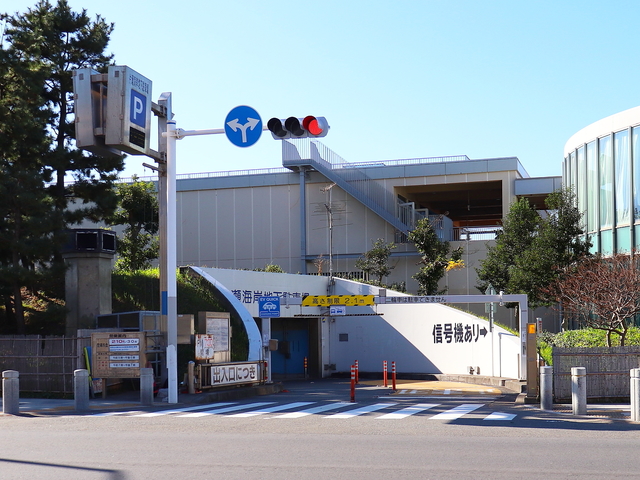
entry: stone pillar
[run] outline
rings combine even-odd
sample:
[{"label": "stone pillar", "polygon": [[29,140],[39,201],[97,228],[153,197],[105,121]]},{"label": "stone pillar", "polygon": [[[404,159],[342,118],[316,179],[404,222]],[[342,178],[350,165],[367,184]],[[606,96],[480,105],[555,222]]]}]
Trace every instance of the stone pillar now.
[{"label": "stone pillar", "polygon": [[572,402],[572,410],[574,415],[587,415],[587,404],[586,399],[587,395],[586,372],[586,367],[571,367],[571,380]]},{"label": "stone pillar", "polygon": [[4,414],[10,414],[14,415],[19,413],[19,372],[14,370],[7,370],[2,372],[2,389],[3,411]]},{"label": "stone pillar", "polygon": [[140,368],[140,399],[141,405],[146,406],[153,406],[153,390],[154,374],[152,368]]},{"label": "stone pillar", "polygon": [[74,404],[76,412],[81,412],[89,410],[89,372],[85,369],[78,369],[74,371]]},{"label": "stone pillar", "polygon": [[69,311],[67,318],[65,332],[66,336],[73,337],[77,335],[77,330],[83,328],[95,328],[95,315],[112,314],[112,295],[111,278],[115,248],[115,233],[98,229],[77,229],[69,231],[69,241],[63,252],[63,257],[68,267],[65,276],[65,294],[66,306]]},{"label": "stone pillar", "polygon": [[543,410],[553,410],[553,367],[549,366],[545,366],[540,368],[540,408]]}]

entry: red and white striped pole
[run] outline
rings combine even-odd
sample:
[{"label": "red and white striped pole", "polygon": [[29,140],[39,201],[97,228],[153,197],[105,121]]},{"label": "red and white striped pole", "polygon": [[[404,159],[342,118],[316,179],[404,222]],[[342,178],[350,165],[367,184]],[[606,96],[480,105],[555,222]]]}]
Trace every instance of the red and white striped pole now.
[{"label": "red and white striped pole", "polygon": [[392,388],[395,393],[396,390],[396,365],[395,361],[392,361]]},{"label": "red and white striped pole", "polygon": [[359,367],[358,360],[356,360],[355,363],[355,383],[358,384],[359,382]]},{"label": "red and white striped pole", "polygon": [[355,404],[355,365],[351,365],[351,396],[350,401]]},{"label": "red and white striped pole", "polygon": [[384,387],[388,387],[387,370],[387,362],[385,359],[383,362],[383,385]]}]

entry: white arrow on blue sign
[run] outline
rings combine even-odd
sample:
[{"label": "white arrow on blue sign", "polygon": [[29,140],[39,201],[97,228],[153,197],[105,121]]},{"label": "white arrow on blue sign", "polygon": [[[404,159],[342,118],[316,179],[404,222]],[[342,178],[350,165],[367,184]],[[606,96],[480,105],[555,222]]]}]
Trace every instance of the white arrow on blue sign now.
[{"label": "white arrow on blue sign", "polygon": [[259,318],[271,318],[280,317],[280,296],[262,296],[258,297],[259,311]]},{"label": "white arrow on blue sign", "polygon": [[257,111],[251,107],[242,105],[234,108],[230,111],[225,120],[225,133],[230,142],[239,147],[248,147],[254,145],[260,138],[262,131],[262,123],[261,118]]}]

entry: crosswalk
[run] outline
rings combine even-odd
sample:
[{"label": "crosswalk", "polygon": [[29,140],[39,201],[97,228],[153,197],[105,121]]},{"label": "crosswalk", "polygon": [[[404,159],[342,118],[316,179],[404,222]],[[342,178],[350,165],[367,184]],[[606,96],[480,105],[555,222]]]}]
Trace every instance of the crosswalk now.
[{"label": "crosswalk", "polygon": [[312,415],[316,415],[324,419],[349,419],[362,416],[382,420],[400,420],[414,416],[424,416],[431,420],[455,420],[476,412],[475,418],[485,421],[512,421],[517,414],[501,412],[486,412],[480,415],[477,411],[486,405],[481,403],[466,403],[453,406],[436,403],[417,403],[413,404],[384,402],[360,406],[356,404],[344,402],[295,402],[283,403],[264,401],[247,403],[229,402],[174,408],[151,412],[130,411],[105,412],[86,416],[94,417],[123,416],[145,418],[167,416],[182,418],[201,418],[213,416],[235,418],[261,417],[275,419],[298,419]]}]

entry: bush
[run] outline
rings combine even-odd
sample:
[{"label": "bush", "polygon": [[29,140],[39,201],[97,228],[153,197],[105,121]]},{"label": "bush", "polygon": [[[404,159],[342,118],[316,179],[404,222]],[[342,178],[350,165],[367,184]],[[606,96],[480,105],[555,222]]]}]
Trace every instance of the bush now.
[{"label": "bush", "polygon": [[[558,333],[544,332],[537,337],[537,349],[540,356],[547,365],[552,365],[552,353],[554,347],[563,348],[586,347],[607,347],[606,331],[592,328],[585,328],[587,329],[573,330]],[[640,328],[636,327],[630,327],[626,338],[625,345],[640,345]],[[612,346],[620,346],[620,341],[619,336],[612,336]]]}]

